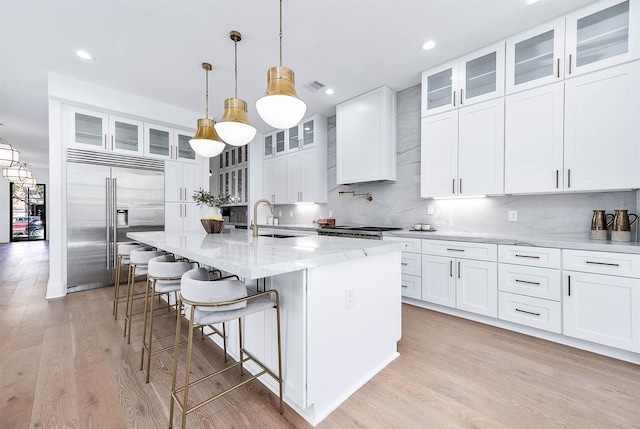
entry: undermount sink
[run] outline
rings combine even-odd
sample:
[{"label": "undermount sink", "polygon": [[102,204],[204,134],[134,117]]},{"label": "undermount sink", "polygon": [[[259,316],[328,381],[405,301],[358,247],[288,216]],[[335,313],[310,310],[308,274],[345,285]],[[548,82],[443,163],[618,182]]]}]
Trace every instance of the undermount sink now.
[{"label": "undermount sink", "polygon": [[262,236],[274,238],[293,238],[298,236],[292,235],[274,234],[259,234],[259,236]]}]

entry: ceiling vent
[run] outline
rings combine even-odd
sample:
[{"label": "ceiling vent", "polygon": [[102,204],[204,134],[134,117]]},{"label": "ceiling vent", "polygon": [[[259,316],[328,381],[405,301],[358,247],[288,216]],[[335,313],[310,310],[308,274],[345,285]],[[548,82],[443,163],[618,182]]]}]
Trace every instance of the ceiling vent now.
[{"label": "ceiling vent", "polygon": [[311,92],[316,92],[325,87],[326,85],[323,84],[317,81],[312,81],[303,87]]}]

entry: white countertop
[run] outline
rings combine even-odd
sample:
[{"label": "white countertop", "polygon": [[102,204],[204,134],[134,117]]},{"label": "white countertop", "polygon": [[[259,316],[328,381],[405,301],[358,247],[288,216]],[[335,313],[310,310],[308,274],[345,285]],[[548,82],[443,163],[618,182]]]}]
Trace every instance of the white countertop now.
[{"label": "white countertop", "polygon": [[384,232],[382,236],[389,237],[402,237],[474,242],[543,247],[599,251],[616,252],[636,254],[640,254],[640,244],[637,242],[613,242],[610,240],[593,240],[569,234],[565,235],[561,234],[557,234],[522,236],[513,236],[490,233],[477,233],[442,231],[413,231],[407,229],[403,230]]},{"label": "white countertop", "polygon": [[[128,233],[127,237],[140,242],[248,279],[257,279],[319,266],[337,263],[400,250],[401,246],[395,243],[375,240],[367,240],[298,234],[293,231],[287,231],[285,235],[295,236],[291,238],[274,238],[266,236],[252,237],[251,230],[233,229],[226,229],[220,234],[206,234],[204,231],[185,235],[167,235],[162,231]],[[267,229],[259,231],[262,234],[273,232]]]}]

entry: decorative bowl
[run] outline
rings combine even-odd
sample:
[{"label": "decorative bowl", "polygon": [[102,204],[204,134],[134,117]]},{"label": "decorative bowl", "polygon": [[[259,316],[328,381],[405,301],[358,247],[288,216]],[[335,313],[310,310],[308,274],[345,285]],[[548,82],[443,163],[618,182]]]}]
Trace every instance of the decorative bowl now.
[{"label": "decorative bowl", "polygon": [[224,220],[206,219],[201,219],[202,226],[203,226],[205,230],[208,234],[215,233],[220,233],[222,230],[224,226]]}]

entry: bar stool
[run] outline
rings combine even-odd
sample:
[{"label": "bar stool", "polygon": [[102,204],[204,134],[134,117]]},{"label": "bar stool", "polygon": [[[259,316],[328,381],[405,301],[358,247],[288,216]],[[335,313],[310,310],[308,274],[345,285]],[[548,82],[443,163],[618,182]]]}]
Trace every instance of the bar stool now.
[{"label": "bar stool", "polygon": [[117,320],[118,312],[119,299],[128,297],[125,295],[121,297],[120,292],[121,270],[123,265],[129,265],[129,255],[132,250],[145,248],[141,244],[127,242],[125,243],[118,243],[117,249],[115,275],[115,283],[114,296],[113,311],[114,319]]},{"label": "bar stool", "polygon": [[[195,268],[182,275],[179,309],[183,307],[189,322],[185,376],[185,382],[182,387],[176,388],[177,371],[180,335],[181,317],[177,320],[169,422],[169,429],[173,426],[174,403],[178,406],[182,413],[182,428],[185,428],[187,414],[203,406],[258,377],[267,374],[274,378],[279,384],[279,413],[283,413],[282,356],[281,352],[280,315],[279,293],[275,290],[249,295],[245,284],[237,280],[222,280],[210,281],[208,272],[201,268]],[[225,322],[238,319],[239,346],[240,356],[239,362],[194,381],[189,381],[194,328],[216,324]],[[272,308],[276,309],[277,332],[278,370],[277,374],[244,349],[242,322],[242,317],[258,312],[267,310]],[[259,372],[228,388],[207,399],[189,407],[188,402],[189,388],[196,384],[209,379],[235,367],[240,366],[240,374],[244,375],[244,364],[248,361],[252,361],[261,368]],[[222,338],[226,350],[226,337]]]},{"label": "bar stool", "polygon": [[135,299],[142,298],[146,294],[140,293],[134,295],[134,291],[135,277],[144,275],[146,277],[148,270],[148,264],[149,260],[155,257],[163,255],[162,251],[143,248],[132,250],[129,255],[128,284],[124,330],[124,334],[127,338],[127,343],[130,344],[130,340],[133,306],[133,300]]},{"label": "bar stool", "polygon": [[[147,356],[146,363],[146,382],[149,383],[150,371],[150,359],[152,354],[156,354],[172,347],[168,347],[152,352],[153,330],[155,302],[154,298],[160,295],[174,293],[176,306],[178,301],[177,294],[181,287],[181,279],[182,275],[191,269],[192,265],[186,261],[176,261],[174,255],[161,255],[150,259],[148,263],[147,286],[146,290],[144,316],[140,369],[142,370],[144,366],[145,351]],[[147,322],[150,316],[148,333],[147,330]],[[178,312],[175,317],[180,317]],[[165,337],[158,340],[162,340],[168,337]],[[166,300],[170,303],[169,299]]]}]

